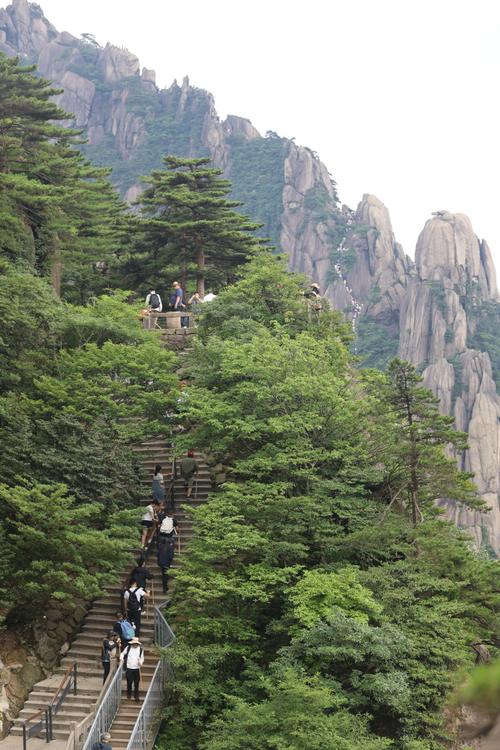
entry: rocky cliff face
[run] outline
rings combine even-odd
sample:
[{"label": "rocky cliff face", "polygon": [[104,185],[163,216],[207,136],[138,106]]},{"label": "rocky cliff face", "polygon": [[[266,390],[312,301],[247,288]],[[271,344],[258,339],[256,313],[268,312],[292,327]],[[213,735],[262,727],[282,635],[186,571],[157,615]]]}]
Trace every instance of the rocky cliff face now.
[{"label": "rocky cliff face", "polygon": [[493,372],[490,354],[472,346],[480,327],[492,312],[500,309],[494,267],[487,243],[476,238],[468,217],[440,210],[426,224],[417,242],[415,263],[405,256],[394,238],[387,209],[374,196],[364,196],[356,212],[351,214],[344,237],[335,254],[337,277],[327,290],[336,307],[347,310],[357,327],[359,353],[367,356],[368,364],[382,367],[393,354],[413,363],[422,371],[424,382],[438,398],[442,413],[454,416],[456,428],[469,434],[469,450],[456,457],[462,469],[473,473],[481,497],[491,510],[487,514],[464,510],[452,502],[443,501],[448,514],[460,527],[468,529],[478,544],[496,554],[500,552],[500,402],[497,389],[500,384],[498,374]]},{"label": "rocky cliff face", "polygon": [[480,493],[492,510],[488,516],[460,511],[449,503],[446,511],[461,525],[469,529],[478,542],[500,553],[500,478],[499,425],[500,347],[491,320],[500,322],[495,273],[487,244],[477,239],[466,216],[439,211],[426,224],[417,244],[415,264],[406,256],[394,236],[387,208],[374,196],[365,194],[356,211],[339,205],[335,184],[315,153],[271,132],[263,138],[247,119],[231,115],[224,121],[219,120],[211,94],[190,85],[188,77],[164,90],[158,90],[154,71],[140,67],[139,60],[130,51],[108,44],[103,49],[90,38],[79,39],[66,32],[59,32],[45,17],[40,7],[25,0],[16,0],[0,13],[0,51],[37,63],[42,74],[64,90],[58,96],[59,105],[74,116],[73,123],[87,135],[86,154],[93,162],[113,168],[113,179],[126,199],[132,202],[140,191],[138,177],[159,166],[165,153],[189,156],[209,156],[232,182],[234,197],[242,201],[249,216],[263,224],[263,233],[288,255],[290,266],[319,282],[327,299],[350,316],[356,335],[357,351],[367,365],[383,368],[395,353],[416,364],[439,399],[442,411],[454,415],[457,427],[469,433],[470,449],[458,459],[463,467],[474,472]]},{"label": "rocky cliff face", "polygon": [[462,526],[469,529],[479,544],[484,544],[498,552],[500,548],[500,401],[493,376],[490,356],[469,346],[477,327],[477,310],[486,302],[499,303],[493,262],[486,243],[477,239],[467,216],[441,211],[427,222],[418,240],[416,251],[416,277],[411,281],[401,309],[399,356],[422,367],[425,384],[439,397],[441,411],[454,416],[457,428],[469,434],[469,450],[458,458],[463,469],[473,472],[480,495],[492,510],[488,515],[461,510],[453,504],[447,504],[448,513]]},{"label": "rocky cliff face", "polygon": [[179,86],[176,80],[168,89],[158,90],[154,71],[140,67],[138,58],[127,50],[108,43],[103,49],[88,36],[79,39],[64,31],[60,33],[45,17],[39,6],[26,0],[13,0],[12,4],[0,12],[0,49],[9,55],[19,54],[30,62],[35,62],[42,74],[64,90],[57,98],[57,103],[74,117],[72,124],[83,130],[89,142],[84,148],[88,157],[96,163],[114,168],[112,178],[128,201],[136,199],[140,189],[138,177],[161,165],[162,157],[168,152],[186,156],[209,156],[233,183],[235,197],[244,202],[249,215],[264,225],[263,232],[290,254],[292,267],[315,273],[316,255],[324,256],[328,266],[328,245],[325,241],[325,226],[320,226],[304,201],[310,192],[323,191],[331,204],[328,210],[336,212],[335,190],[326,168],[312,152],[274,134],[263,138],[247,119],[231,115],[224,121],[219,120],[211,93],[192,87],[186,77]]}]

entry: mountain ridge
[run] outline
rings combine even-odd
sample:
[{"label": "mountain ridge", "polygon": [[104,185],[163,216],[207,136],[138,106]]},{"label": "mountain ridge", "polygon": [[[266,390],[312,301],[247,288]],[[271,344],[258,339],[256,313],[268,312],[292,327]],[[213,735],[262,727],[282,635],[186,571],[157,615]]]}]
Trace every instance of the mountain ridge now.
[{"label": "mountain ridge", "polygon": [[112,178],[126,200],[135,201],[140,191],[139,175],[158,167],[167,151],[183,156],[209,156],[233,184],[233,197],[241,201],[251,217],[263,224],[262,233],[287,255],[290,269],[304,273],[320,284],[326,298],[350,317],[357,339],[357,350],[368,365],[382,367],[396,354],[419,366],[426,383],[439,398],[441,410],[454,416],[457,427],[468,432],[470,449],[457,458],[461,466],[474,472],[479,493],[491,509],[489,515],[459,511],[452,502],[445,502],[447,513],[472,534],[478,544],[496,554],[500,553],[500,402],[497,390],[500,386],[500,356],[491,322],[500,316],[494,266],[487,243],[476,237],[467,216],[440,210],[427,221],[417,243],[415,262],[408,257],[396,240],[387,208],[376,196],[365,193],[356,210],[340,204],[333,178],[314,152],[272,132],[263,137],[248,119],[232,115],[220,121],[212,94],[191,85],[188,77],[160,91],[154,71],[140,66],[139,59],[127,50],[108,43],[102,48],[87,35],[80,39],[64,31],[60,33],[45,17],[40,6],[24,0],[16,0],[0,13],[0,50],[9,55],[19,54],[28,62],[36,63],[41,73],[64,90],[57,97],[58,105],[75,116],[72,124],[82,129],[89,142],[82,149],[95,164],[113,167]]}]

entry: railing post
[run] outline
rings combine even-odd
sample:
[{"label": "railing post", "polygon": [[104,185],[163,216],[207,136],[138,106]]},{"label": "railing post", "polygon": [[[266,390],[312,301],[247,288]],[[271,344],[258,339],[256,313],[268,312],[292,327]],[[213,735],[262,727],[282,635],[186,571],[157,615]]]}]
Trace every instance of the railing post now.
[{"label": "railing post", "polygon": [[75,661],[74,665],[73,684],[73,693],[76,697],[77,693],[77,664]]},{"label": "railing post", "polygon": [[45,711],[45,717],[46,739],[46,743],[50,742],[53,738],[52,737],[52,710],[50,705]]},{"label": "railing post", "polygon": [[27,744],[26,729],[26,725],[27,724],[23,723],[23,750],[27,750]]},{"label": "railing post", "polygon": [[142,713],[141,730],[141,742],[142,750],[147,750],[146,736],[145,721],[145,713]]}]

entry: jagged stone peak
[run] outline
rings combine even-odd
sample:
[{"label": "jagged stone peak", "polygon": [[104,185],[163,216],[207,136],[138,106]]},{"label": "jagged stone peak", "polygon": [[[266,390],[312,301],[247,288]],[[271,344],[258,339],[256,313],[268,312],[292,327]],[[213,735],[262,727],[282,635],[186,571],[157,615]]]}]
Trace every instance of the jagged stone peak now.
[{"label": "jagged stone peak", "polygon": [[249,119],[233,115],[228,115],[223,123],[224,131],[230,136],[234,136],[238,135],[242,136],[247,140],[253,140],[262,136],[253,125]]},{"label": "jagged stone peak", "polygon": [[[368,237],[371,254],[370,266],[373,273],[394,265],[398,261],[402,262],[407,272],[411,271],[413,265],[411,259],[404,254],[402,246],[395,239],[389,212],[384,203],[376,195],[365,193],[358,205],[355,215],[356,223],[368,229]],[[376,234],[372,236],[369,229],[376,229]]]},{"label": "jagged stone peak", "polygon": [[46,18],[40,6],[35,3],[30,3],[26,0],[13,0],[11,4],[4,9],[0,9],[0,50],[10,56],[20,54],[29,57],[36,56],[47,43],[57,35],[57,31],[54,27]]},{"label": "jagged stone peak", "polygon": [[487,243],[476,236],[469,218],[463,214],[440,210],[433,213],[433,217],[427,221],[417,241],[415,261],[418,273],[423,280],[435,281],[447,279],[463,293],[468,282],[478,285],[482,298],[498,299],[495,269]]},{"label": "jagged stone peak", "polygon": [[99,69],[107,83],[114,83],[124,78],[140,75],[140,66],[138,57],[125,48],[120,47],[107,43],[104,49],[100,51],[98,65]]}]

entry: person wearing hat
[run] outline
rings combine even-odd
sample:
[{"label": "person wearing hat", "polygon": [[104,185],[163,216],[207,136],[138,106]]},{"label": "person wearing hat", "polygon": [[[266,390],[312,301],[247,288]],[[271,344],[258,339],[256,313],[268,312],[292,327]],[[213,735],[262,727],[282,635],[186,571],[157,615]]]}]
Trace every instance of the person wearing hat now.
[{"label": "person wearing hat", "polygon": [[133,688],[134,694],[134,700],[139,701],[140,670],[144,661],[144,652],[139,638],[135,637],[130,640],[129,645],[125,648],[120,657],[123,662],[125,669],[127,688],[127,699],[131,699]]},{"label": "person wearing hat", "polygon": [[111,739],[111,734],[107,732],[101,734],[100,741],[93,744],[92,749],[90,750],[112,750],[112,746],[109,743]]}]

